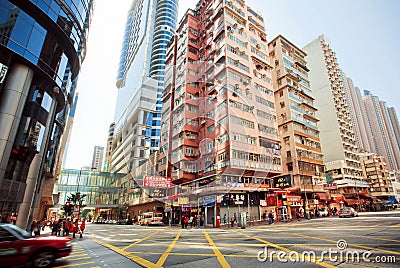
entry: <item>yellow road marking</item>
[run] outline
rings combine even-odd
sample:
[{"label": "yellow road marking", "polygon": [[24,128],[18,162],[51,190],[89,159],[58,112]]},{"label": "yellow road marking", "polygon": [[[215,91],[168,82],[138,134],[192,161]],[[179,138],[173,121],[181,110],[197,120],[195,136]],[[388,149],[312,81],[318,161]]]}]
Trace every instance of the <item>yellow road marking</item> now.
[{"label": "yellow road marking", "polygon": [[144,267],[155,268],[160,267],[155,264],[147,260],[140,257],[136,256],[131,253],[119,248],[107,243],[104,243],[100,241],[95,240],[95,242],[108,248],[128,258],[132,260],[138,264],[143,266]]},{"label": "yellow road marking", "polygon": [[126,246],[123,248],[121,249],[124,251],[129,248],[139,243],[148,239],[154,235],[160,232],[162,230],[159,230],[157,231],[152,234],[137,241],[127,246]]},{"label": "yellow road marking", "polygon": [[210,245],[218,260],[222,267],[231,267],[227,261],[226,260],[224,256],[215,245],[213,241],[205,230],[203,230],[203,232]]},{"label": "yellow road marking", "polygon": [[63,266],[57,266],[62,268],[65,267],[72,267],[82,265],[92,264],[95,262],[91,261],[93,262],[78,263],[65,265]]},{"label": "yellow road marking", "polygon": [[[387,250],[375,248],[367,247],[362,245],[356,244],[348,244],[348,246],[353,246],[359,248],[365,249],[373,251],[377,251],[391,254],[400,255],[400,252],[398,252]],[[323,238],[316,237],[304,235],[298,234],[293,233],[293,235],[299,236],[301,237],[313,239],[318,240],[331,242],[335,244],[337,243],[337,241]]]},{"label": "yellow road marking", "polygon": [[161,267],[163,265],[167,258],[170,253],[176,244],[179,239],[180,235],[181,235],[183,230],[182,230],[178,232],[178,233],[167,249],[162,255],[158,261],[157,261],[156,265],[160,266]]},{"label": "yellow road marking", "polygon": [[[292,250],[290,250],[277,244],[272,243],[263,239],[247,234],[237,231],[233,231],[247,237],[254,239],[263,243],[266,245],[276,248],[287,253],[295,252]],[[298,252],[299,254],[303,256],[304,259],[310,262],[314,263],[323,267],[331,268],[335,268],[337,266],[335,266],[310,258],[310,256],[306,256],[303,254]]]}]

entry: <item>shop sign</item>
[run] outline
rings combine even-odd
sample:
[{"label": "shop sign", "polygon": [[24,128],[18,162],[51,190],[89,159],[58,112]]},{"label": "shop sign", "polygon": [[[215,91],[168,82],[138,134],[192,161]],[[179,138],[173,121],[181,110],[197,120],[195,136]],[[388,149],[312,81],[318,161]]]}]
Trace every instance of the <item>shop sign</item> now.
[{"label": "shop sign", "polygon": [[269,206],[276,206],[277,204],[277,199],[276,194],[267,194],[266,199],[266,205]]},{"label": "shop sign", "polygon": [[203,206],[215,206],[215,202],[216,200],[215,195],[210,195],[212,196],[204,196],[203,199]]},{"label": "shop sign", "polygon": [[176,201],[174,201],[173,204],[174,207],[178,207],[179,205],[180,204]]},{"label": "shop sign", "polygon": [[152,188],[171,188],[172,186],[172,179],[170,178],[159,176],[144,176],[143,186],[145,187]]},{"label": "shop sign", "polygon": [[245,187],[254,188],[266,188],[264,189],[270,188],[270,185],[268,184],[259,184],[249,183],[245,183],[244,185]]},{"label": "shop sign", "polygon": [[165,197],[166,195],[165,189],[149,189],[149,196],[154,197],[152,198],[156,198]]},{"label": "shop sign", "polygon": [[287,197],[287,201],[290,202],[301,202],[301,196],[294,196],[288,195]]},{"label": "shop sign", "polygon": [[274,180],[275,189],[276,188],[286,188],[292,186],[292,178],[291,174],[288,174],[286,175],[273,178]]},{"label": "shop sign", "polygon": [[337,188],[337,184],[335,183],[332,183],[328,184],[323,184],[323,189],[326,190],[336,190]]},{"label": "shop sign", "polygon": [[179,197],[178,200],[178,204],[181,205],[185,204],[189,204],[189,198],[187,197]]},{"label": "shop sign", "polygon": [[5,65],[1,63],[0,64],[0,84],[4,82],[8,69],[9,68]]},{"label": "shop sign", "polygon": [[244,183],[232,182],[225,182],[227,183],[223,183],[223,186],[229,187],[233,187],[242,188],[244,187]]}]

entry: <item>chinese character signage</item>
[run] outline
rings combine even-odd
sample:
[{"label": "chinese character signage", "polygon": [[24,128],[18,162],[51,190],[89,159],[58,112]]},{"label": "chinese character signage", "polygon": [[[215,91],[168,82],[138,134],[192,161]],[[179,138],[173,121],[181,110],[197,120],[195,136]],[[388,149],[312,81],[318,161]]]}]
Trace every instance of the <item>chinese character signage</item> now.
[{"label": "chinese character signage", "polygon": [[152,198],[156,198],[165,197],[166,196],[165,189],[149,189],[149,196],[154,197]]},{"label": "chinese character signage", "polygon": [[323,187],[324,190],[336,190],[337,188],[337,184],[335,183],[332,183],[328,184],[324,184]]},{"label": "chinese character signage", "polygon": [[171,188],[172,186],[172,180],[173,179],[160,176],[144,176],[143,186],[145,187],[152,188]]},{"label": "chinese character signage", "polygon": [[274,180],[275,188],[286,188],[292,186],[292,178],[291,174],[287,174],[289,175],[279,176],[281,177],[275,177]]},{"label": "chinese character signage", "polygon": [[7,72],[8,68],[7,66],[1,63],[0,64],[0,84],[4,82]]},{"label": "chinese character signage", "polygon": [[276,206],[277,204],[277,197],[275,193],[271,194],[267,194],[266,197],[266,205],[269,206]]}]

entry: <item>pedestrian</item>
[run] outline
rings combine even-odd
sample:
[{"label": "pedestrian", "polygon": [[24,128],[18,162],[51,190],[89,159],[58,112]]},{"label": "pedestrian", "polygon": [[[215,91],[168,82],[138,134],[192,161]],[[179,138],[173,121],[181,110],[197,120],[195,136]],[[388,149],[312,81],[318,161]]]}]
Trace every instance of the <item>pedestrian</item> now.
[{"label": "pedestrian", "polygon": [[269,220],[269,224],[272,225],[274,222],[274,215],[272,209],[268,215]]},{"label": "pedestrian", "polygon": [[85,219],[82,219],[82,221],[80,227],[80,238],[84,237],[83,236],[83,233],[85,229]]},{"label": "pedestrian", "polygon": [[69,235],[71,228],[72,225],[70,219],[68,219],[70,218],[66,219],[65,226],[65,232],[66,236],[70,236]]},{"label": "pedestrian", "polygon": [[205,218],[204,219],[204,214],[202,214],[200,218],[200,226],[204,226],[204,222]]},{"label": "pedestrian", "polygon": [[31,231],[32,232],[33,232],[35,237],[38,236],[40,236],[40,224],[38,220],[34,220],[32,224]]},{"label": "pedestrian", "polygon": [[185,228],[187,229],[189,220],[189,217],[187,216],[185,216],[184,221]]},{"label": "pedestrian", "polygon": [[191,215],[188,222],[190,225],[192,229],[194,222],[193,224],[194,217],[192,216]]},{"label": "pedestrian", "polygon": [[59,225],[57,220],[54,220],[51,226],[52,233],[50,234],[56,236],[59,228]]},{"label": "pedestrian", "polygon": [[228,215],[224,214],[223,219],[224,224],[228,223],[227,222],[227,216]]},{"label": "pedestrian", "polygon": [[76,219],[72,226],[72,230],[71,230],[73,233],[73,238],[76,238],[76,234],[79,230],[78,226],[79,222],[78,224],[78,219]]},{"label": "pedestrian", "polygon": [[235,212],[234,215],[233,219],[234,223],[237,223],[237,217]]},{"label": "pedestrian", "polygon": [[181,220],[182,229],[186,228],[185,227],[185,219],[184,215],[182,215]]}]

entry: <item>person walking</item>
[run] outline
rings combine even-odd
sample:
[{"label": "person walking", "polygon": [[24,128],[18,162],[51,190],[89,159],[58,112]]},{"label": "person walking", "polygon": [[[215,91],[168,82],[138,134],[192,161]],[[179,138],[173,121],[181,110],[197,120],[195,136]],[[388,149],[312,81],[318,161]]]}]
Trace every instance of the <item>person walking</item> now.
[{"label": "person walking", "polygon": [[272,225],[274,222],[274,215],[272,209],[268,215],[269,220],[269,224]]},{"label": "person walking", "polygon": [[227,216],[228,215],[224,214],[223,219],[224,224],[228,223],[227,222]]},{"label": "person walking", "polygon": [[73,233],[73,238],[76,238],[76,234],[79,230],[79,226],[78,228],[79,222],[78,224],[78,219],[76,219],[72,226],[72,230],[71,230]]},{"label": "person walking", "polygon": [[69,235],[71,228],[72,225],[70,219],[66,219],[65,226],[65,232],[66,236],[70,236]]},{"label": "person walking", "polygon": [[85,229],[85,219],[82,219],[82,221],[80,227],[80,238],[84,237],[83,236],[83,233]]},{"label": "person walking", "polygon": [[38,220],[34,220],[32,224],[31,231],[32,232],[33,232],[35,237],[38,236],[40,236],[40,224]]}]

